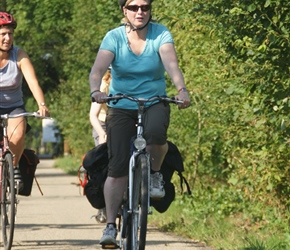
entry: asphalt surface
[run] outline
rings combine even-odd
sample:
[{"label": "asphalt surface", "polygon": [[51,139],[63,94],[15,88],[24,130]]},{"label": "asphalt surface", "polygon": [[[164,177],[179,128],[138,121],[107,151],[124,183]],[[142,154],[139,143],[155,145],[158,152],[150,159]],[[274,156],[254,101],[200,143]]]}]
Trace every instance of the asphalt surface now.
[{"label": "asphalt surface", "polygon": [[[96,214],[96,210],[88,203],[85,196],[82,196],[80,188],[76,185],[78,182],[77,177],[68,175],[61,170],[53,168],[53,160],[41,160],[36,171],[36,176],[42,191],[43,195],[39,191],[35,182],[34,183],[32,193],[30,197],[18,196],[20,202],[18,206],[14,239],[12,250],[69,250],[92,249],[101,249],[99,242],[104,228],[104,224],[98,224],[92,216]],[[147,237],[147,241],[146,250],[177,250],[181,249],[204,250],[213,250],[201,243],[182,238],[172,234],[159,232],[156,228],[149,226]]]}]

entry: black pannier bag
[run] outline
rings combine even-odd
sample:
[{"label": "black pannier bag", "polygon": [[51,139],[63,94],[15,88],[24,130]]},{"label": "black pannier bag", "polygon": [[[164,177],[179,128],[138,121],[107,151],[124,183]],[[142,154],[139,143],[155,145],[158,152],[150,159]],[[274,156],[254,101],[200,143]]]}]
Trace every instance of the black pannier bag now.
[{"label": "black pannier bag", "polygon": [[31,194],[32,187],[34,178],[35,178],[35,174],[36,168],[39,162],[39,159],[33,150],[29,149],[24,149],[24,151],[19,161],[19,168],[23,182],[23,186],[24,187],[19,190],[19,195],[28,196]]},{"label": "black pannier bag", "polygon": [[[108,161],[107,142],[99,145],[87,152],[84,158],[82,163],[83,167],[87,170],[88,174],[88,182],[84,188],[84,192],[87,198],[91,205],[95,208],[100,209],[105,207],[105,201],[103,191],[104,184],[107,177],[108,171]],[[162,213],[166,211],[169,207],[175,197],[175,188],[171,180],[174,173],[176,171],[180,178],[180,185],[182,190],[183,185],[183,181],[187,187],[188,194],[191,194],[190,188],[187,181],[182,174],[184,170],[183,161],[180,153],[176,145],[169,141],[168,142],[169,148],[162,165],[160,171],[163,175],[165,192],[165,196],[161,199],[156,200],[151,199],[150,203],[158,212]]]},{"label": "black pannier bag", "polygon": [[91,205],[95,208],[100,209],[105,207],[105,201],[103,192],[103,188],[105,181],[107,177],[108,169],[108,163],[107,142],[99,145],[87,152],[84,158],[82,163],[83,167],[87,170],[88,176],[88,181],[84,188],[84,192],[87,198]]},{"label": "black pannier bag", "polygon": [[182,174],[183,170],[184,172],[184,167],[182,158],[180,152],[177,147],[176,145],[169,141],[167,141],[168,145],[168,151],[162,164],[160,171],[162,173],[164,182],[165,195],[163,198],[159,199],[151,199],[150,204],[160,213],[164,213],[168,209],[172,202],[175,198],[175,189],[174,185],[171,181],[173,175],[175,171],[176,171],[180,178],[180,185],[182,192],[183,190],[183,184],[184,182],[187,188],[187,192],[190,196],[191,192],[188,182]]}]

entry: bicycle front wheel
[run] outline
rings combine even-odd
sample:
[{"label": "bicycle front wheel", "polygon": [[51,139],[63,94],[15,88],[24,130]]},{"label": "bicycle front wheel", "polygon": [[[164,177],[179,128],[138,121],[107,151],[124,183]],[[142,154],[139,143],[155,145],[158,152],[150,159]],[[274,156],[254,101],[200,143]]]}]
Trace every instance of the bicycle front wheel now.
[{"label": "bicycle front wheel", "polygon": [[149,202],[149,166],[150,168],[148,157],[144,154],[140,154],[137,161],[137,166],[134,174],[133,193],[133,208],[131,220],[132,224],[131,223],[132,237],[131,239],[132,243],[132,249],[145,250],[146,240],[147,225]]},{"label": "bicycle front wheel", "polygon": [[1,188],[1,228],[2,232],[3,244],[5,250],[10,250],[12,246],[13,238],[14,234],[15,212],[15,196],[14,179],[13,158],[11,153],[7,153],[4,158],[1,169],[1,181],[2,179]]}]

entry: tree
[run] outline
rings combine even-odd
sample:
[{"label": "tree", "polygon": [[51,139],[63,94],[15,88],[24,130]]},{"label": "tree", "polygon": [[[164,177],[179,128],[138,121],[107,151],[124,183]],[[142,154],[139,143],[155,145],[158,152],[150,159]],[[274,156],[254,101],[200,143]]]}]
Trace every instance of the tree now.
[{"label": "tree", "polygon": [[[255,135],[255,139],[249,139],[252,134],[246,134],[248,137],[242,145],[244,149],[248,148],[248,157],[252,159],[246,167],[250,165],[253,172],[257,168],[264,169],[256,172],[260,177],[253,182],[258,189],[264,194],[274,190],[284,204],[288,204],[290,192],[289,187],[290,168],[289,157],[289,134],[290,130],[289,123],[290,100],[289,61],[289,40],[290,24],[289,11],[290,3],[286,1],[236,1],[232,2],[224,1],[216,1],[211,9],[217,16],[218,21],[222,25],[217,25],[216,33],[219,37],[223,36],[223,43],[228,54],[228,58],[234,62],[233,67],[235,73],[240,79],[240,84],[247,91],[246,93],[249,97],[247,106],[252,117],[252,125],[255,129],[251,133]],[[250,175],[249,171],[244,172]],[[246,184],[241,181],[241,185]],[[212,9],[218,9],[218,12]],[[236,176],[240,173],[237,171]],[[244,119],[248,119],[245,115]],[[241,147],[241,143],[238,144]]]},{"label": "tree", "polygon": [[[93,147],[92,128],[88,119],[91,100],[88,77],[100,44],[107,31],[119,25],[119,21],[122,16],[115,3],[104,1],[86,1],[80,0],[74,1],[74,5],[71,11],[72,14],[71,27],[69,35],[69,42],[62,49],[61,53],[64,64],[63,69],[65,77],[59,87],[54,93],[57,101],[54,104],[54,110],[57,111],[58,123],[74,154],[80,157],[88,150]],[[69,110],[71,115],[67,115]],[[102,7],[106,4],[106,8]]]}]

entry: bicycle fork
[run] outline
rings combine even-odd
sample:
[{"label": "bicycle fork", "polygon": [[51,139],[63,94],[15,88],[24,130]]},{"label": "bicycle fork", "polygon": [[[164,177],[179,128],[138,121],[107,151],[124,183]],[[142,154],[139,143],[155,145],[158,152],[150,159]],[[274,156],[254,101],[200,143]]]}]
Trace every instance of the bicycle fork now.
[{"label": "bicycle fork", "polygon": [[[132,211],[133,209],[133,192],[134,172],[136,168],[136,159],[140,153],[141,152],[135,152],[133,153],[130,159],[129,178],[129,190],[129,194],[128,198],[129,202],[129,208],[128,213],[138,213],[138,211]],[[149,181],[148,189],[148,193],[149,193],[150,185],[150,167],[148,169],[147,177]],[[149,194],[147,203],[148,205],[148,212],[149,214],[153,213],[150,211],[150,196]],[[150,155],[147,153],[146,152],[147,164],[150,166]]]}]

